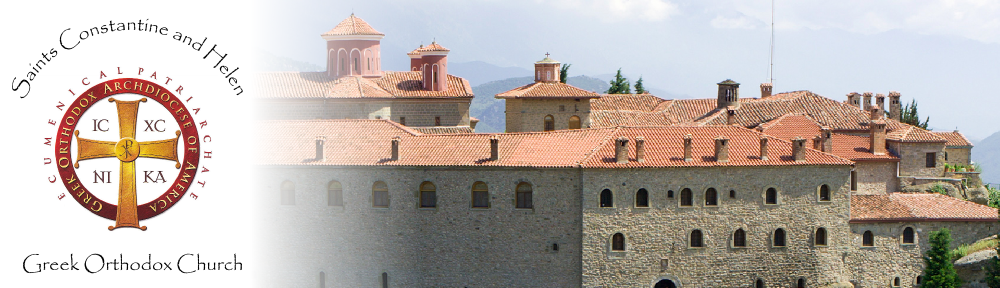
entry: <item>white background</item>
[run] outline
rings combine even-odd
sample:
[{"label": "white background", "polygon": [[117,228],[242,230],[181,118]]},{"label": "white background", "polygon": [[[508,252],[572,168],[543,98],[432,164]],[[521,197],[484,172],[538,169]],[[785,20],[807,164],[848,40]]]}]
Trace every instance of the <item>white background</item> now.
[{"label": "white background", "polygon": [[[110,3],[33,1],[3,3],[0,66],[5,88],[0,90],[0,160],[2,247],[0,253],[0,278],[4,287],[124,287],[222,287],[251,286],[257,263],[254,252],[250,180],[251,127],[250,110],[252,60],[248,53],[253,36],[252,4],[201,1],[115,2]],[[213,142],[201,144],[203,151],[213,151],[212,159],[201,159],[201,166],[210,169],[207,173],[199,172],[194,180],[207,182],[203,189],[196,183],[185,197],[162,215],[139,222],[149,230],[126,229],[107,231],[114,222],[94,215],[71,198],[61,182],[49,183],[46,179],[57,173],[55,165],[43,165],[43,158],[53,157],[53,147],[44,145],[44,137],[55,137],[57,127],[46,123],[51,119],[58,121],[65,112],[54,107],[61,101],[67,104],[76,99],[68,90],[79,93],[90,87],[80,83],[87,76],[92,85],[101,81],[121,77],[136,77],[153,81],[172,90],[183,84],[181,99],[194,98],[185,104],[189,109],[202,108],[193,118],[209,123],[198,133],[211,136]],[[41,254],[30,261],[68,261],[70,253],[82,265],[83,259],[92,252],[101,254],[109,261],[122,253],[126,261],[145,262],[149,254],[157,261],[174,262],[174,271],[105,271],[95,274],[79,271],[48,271],[29,275],[22,270],[22,261],[30,254]],[[68,28],[65,38],[75,43],[80,31],[110,22],[134,22],[141,20],[169,28],[169,36],[137,31],[112,32],[89,37],[72,50],[60,48],[59,33]],[[176,271],[177,258],[186,253],[200,253],[203,261],[231,261],[234,253],[243,264],[243,271],[201,271],[187,275]],[[221,73],[212,67],[218,59],[214,54],[207,59],[201,59],[215,43],[228,56],[222,64],[242,68],[234,74],[246,92],[237,96]],[[14,92],[9,85],[15,76],[19,81],[50,48],[56,48],[58,55],[45,65],[32,82],[30,94],[21,100],[24,89]],[[170,38],[176,30],[199,41],[208,36],[207,45],[199,52]],[[84,183],[92,182],[92,172],[79,170]],[[157,71],[158,81],[147,78],[153,71]],[[144,76],[136,75],[139,67],[145,68]],[[111,78],[98,79],[101,70]],[[64,193],[68,196],[60,201],[57,197]],[[117,198],[103,200],[116,204]],[[167,75],[174,80],[165,85]],[[157,105],[153,100],[142,105]],[[139,193],[163,193],[140,190]],[[188,196],[197,193],[197,200]],[[117,75],[118,66],[124,74]],[[146,128],[140,120],[139,129]]]}]

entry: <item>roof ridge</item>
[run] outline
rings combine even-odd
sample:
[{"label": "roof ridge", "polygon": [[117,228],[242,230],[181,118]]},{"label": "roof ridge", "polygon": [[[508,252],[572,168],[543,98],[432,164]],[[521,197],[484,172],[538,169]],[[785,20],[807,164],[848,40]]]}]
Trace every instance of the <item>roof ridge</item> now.
[{"label": "roof ridge", "polygon": [[614,129],[603,138],[598,144],[591,148],[589,152],[584,155],[585,156],[574,164],[578,168],[583,168],[584,163],[586,163],[595,155],[597,151],[612,139],[614,135],[618,134],[618,133],[623,126],[617,126],[613,128],[602,128],[605,129]]}]

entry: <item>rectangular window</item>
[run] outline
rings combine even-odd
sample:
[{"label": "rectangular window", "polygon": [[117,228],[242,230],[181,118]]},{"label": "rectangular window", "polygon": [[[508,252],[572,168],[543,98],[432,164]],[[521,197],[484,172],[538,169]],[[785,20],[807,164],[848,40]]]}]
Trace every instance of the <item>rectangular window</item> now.
[{"label": "rectangular window", "polygon": [[441,126],[441,120],[439,116],[436,116],[434,122],[435,120],[435,126]]},{"label": "rectangular window", "polygon": [[517,192],[516,199],[516,208],[528,209],[533,208],[532,201],[532,193],[530,192]]},{"label": "rectangular window", "polygon": [[421,202],[420,207],[423,208],[431,208],[436,207],[436,196],[434,191],[421,191],[420,196],[420,200]]},{"label": "rectangular window", "polygon": [[399,124],[404,125],[406,125],[406,118],[404,117],[400,117],[399,122]]},{"label": "rectangular window", "polygon": [[850,185],[851,191],[857,191],[857,176],[856,171],[851,171],[850,174]]},{"label": "rectangular window", "polygon": [[936,153],[932,153],[926,153],[926,166],[927,168],[931,168],[936,167]]}]

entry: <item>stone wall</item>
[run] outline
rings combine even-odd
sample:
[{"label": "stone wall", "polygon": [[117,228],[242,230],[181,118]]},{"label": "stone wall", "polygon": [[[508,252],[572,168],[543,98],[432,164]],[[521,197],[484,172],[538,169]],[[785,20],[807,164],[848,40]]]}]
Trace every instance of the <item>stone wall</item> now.
[{"label": "stone wall", "polygon": [[[944,143],[905,143],[890,141],[888,145],[891,151],[900,157],[899,168],[899,176],[932,177],[939,177],[943,176],[943,172],[944,156],[943,152],[944,148]],[[926,153],[936,153],[935,167],[926,167]]]},{"label": "stone wall", "polygon": [[435,117],[440,117],[441,126],[470,126],[469,107],[471,99],[431,99],[366,101],[319,99],[284,99],[261,101],[260,106],[266,107],[267,113],[259,113],[263,119],[293,119],[300,120],[323,119],[390,119],[396,122],[400,122],[400,117],[406,117],[406,126],[422,127],[435,125]]},{"label": "stone wall", "polygon": [[[611,170],[585,170],[583,180],[583,286],[588,287],[650,287],[659,279],[670,279],[682,287],[751,287],[758,277],[769,287],[791,287],[800,278],[806,279],[809,288],[849,280],[848,268],[840,258],[849,248],[849,166],[787,167],[765,167]],[[599,195],[604,188],[614,192],[614,208],[599,208]],[[695,228],[704,232],[705,248],[689,248],[690,234]],[[635,195],[639,188],[648,189],[650,208],[635,208]],[[624,252],[611,251],[610,242],[614,233],[623,233],[626,240]],[[732,235],[739,228],[746,230],[747,248],[732,247]],[[786,230],[786,247],[772,247],[773,233],[778,227]],[[680,195],[683,188],[692,189],[694,206],[679,207]],[[814,246],[814,232],[821,227],[827,230],[828,246]],[[707,188],[716,188],[719,198],[718,206],[705,206],[705,194]],[[778,205],[764,205],[764,194],[767,188],[776,188],[778,195]],[[832,201],[820,202],[818,196],[819,186],[825,184],[830,187]],[[667,261],[667,269],[660,269],[663,258]],[[735,198],[730,198],[730,190],[735,191]],[[672,189],[674,197],[667,196]]]},{"label": "stone wall", "polygon": [[[851,251],[844,254],[844,258],[850,268],[853,279],[862,285],[858,287],[887,287],[895,277],[899,277],[901,281],[901,287],[916,287],[916,277],[923,274],[924,264],[922,258],[924,251],[930,249],[929,240],[930,233],[945,227],[951,230],[951,249],[956,248],[962,244],[971,244],[980,239],[996,234],[998,227],[995,221],[987,222],[904,222],[882,223],[852,223],[850,228],[851,232]],[[916,233],[916,244],[903,244],[901,234],[906,227],[912,227]],[[872,231],[874,238],[874,247],[862,247],[862,239],[864,231]]]},{"label": "stone wall", "polygon": [[[426,168],[365,169],[315,168],[266,168],[259,180],[261,199],[268,200],[260,205],[260,230],[267,266],[261,271],[275,271],[260,282],[269,287],[319,287],[320,272],[324,272],[326,287],[379,287],[381,273],[387,273],[390,287],[580,287],[580,171],[573,169],[442,169]],[[489,184],[490,209],[471,208],[471,187],[476,180]],[[533,184],[533,209],[515,209],[515,186],[522,181]],[[437,208],[418,208],[419,186],[424,181],[432,181],[437,189]],[[375,181],[386,181],[390,195],[390,208],[372,208],[372,186]],[[343,207],[328,206],[327,187],[333,179],[343,185]],[[280,186],[285,179],[295,183],[295,205],[280,205]],[[553,244],[558,244],[558,251],[553,251]]]},{"label": "stone wall", "polygon": [[505,99],[506,103],[506,121],[507,123],[506,132],[538,132],[544,130],[544,118],[548,115],[552,115],[554,120],[554,130],[564,130],[569,128],[569,119],[573,116],[579,117],[581,122],[581,128],[588,128],[590,125],[590,108],[589,99],[584,98],[582,99]]},{"label": "stone wall", "polygon": [[856,162],[855,169],[857,177],[857,189],[856,194],[864,195],[879,194],[885,194],[889,192],[895,192],[899,191],[899,182],[896,174],[898,162]]},{"label": "stone wall", "polygon": [[971,148],[951,148],[945,147],[944,151],[946,155],[945,163],[952,164],[963,165],[967,166],[971,164]]}]

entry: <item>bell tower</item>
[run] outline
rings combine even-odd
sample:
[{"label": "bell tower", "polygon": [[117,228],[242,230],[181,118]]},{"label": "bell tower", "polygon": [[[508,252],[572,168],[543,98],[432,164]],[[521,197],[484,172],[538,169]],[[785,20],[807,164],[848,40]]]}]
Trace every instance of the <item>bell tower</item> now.
[{"label": "bell tower", "polygon": [[320,35],[327,43],[327,69],[328,77],[335,78],[346,76],[380,77],[382,75],[380,63],[380,41],[385,35],[373,28],[363,20],[352,13],[349,17],[327,32]]},{"label": "bell tower", "polygon": [[551,83],[555,83],[560,82],[560,62],[549,58],[550,53],[545,53],[546,57],[539,61],[535,62],[535,82]]},{"label": "bell tower", "polygon": [[739,108],[740,105],[738,91],[740,84],[730,79],[726,79],[725,81],[718,83],[718,91],[717,108],[722,108],[726,107],[735,108]]}]

